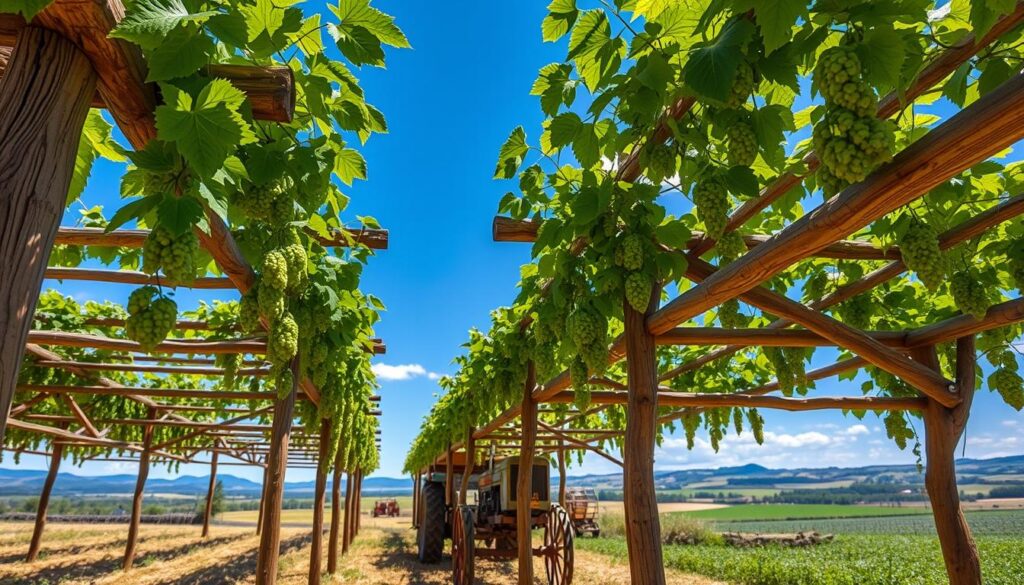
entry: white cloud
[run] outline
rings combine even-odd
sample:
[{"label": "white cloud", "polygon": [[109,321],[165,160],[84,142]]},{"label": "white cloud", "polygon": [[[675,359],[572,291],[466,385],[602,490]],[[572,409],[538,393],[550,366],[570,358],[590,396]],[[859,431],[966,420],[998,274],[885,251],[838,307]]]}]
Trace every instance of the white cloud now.
[{"label": "white cloud", "polygon": [[392,365],[380,363],[373,363],[372,370],[378,379],[385,381],[403,381],[421,377],[426,377],[431,380],[435,380],[440,378],[440,374],[427,371],[421,364],[414,364]]},{"label": "white cloud", "polygon": [[855,424],[846,429],[843,434],[850,436],[865,435],[870,433],[869,429],[865,425],[861,424]]},{"label": "white cloud", "polygon": [[1005,420],[1000,423],[1004,426],[1010,427],[1014,427],[1018,426],[1019,422],[1020,421],[1012,420]]}]

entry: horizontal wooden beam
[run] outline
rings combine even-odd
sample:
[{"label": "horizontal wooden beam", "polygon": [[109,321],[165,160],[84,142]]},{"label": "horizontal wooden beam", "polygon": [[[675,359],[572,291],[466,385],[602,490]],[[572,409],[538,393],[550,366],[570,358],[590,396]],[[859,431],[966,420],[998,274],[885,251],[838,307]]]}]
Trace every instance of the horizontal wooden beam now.
[{"label": "horizontal wooden beam", "polygon": [[[38,360],[33,363],[40,367],[49,367],[61,369],[76,369],[92,371],[110,371],[131,372],[162,373],[184,375],[209,376],[224,376],[225,369],[217,367],[184,367],[153,365],[79,362],[59,360],[55,361],[43,360]],[[263,368],[241,368],[237,370],[236,376],[265,376],[269,374],[269,369]]]},{"label": "horizontal wooden beam", "polygon": [[[7,422],[8,427],[52,437],[66,444],[86,445],[141,452],[143,448],[138,444],[85,435],[81,435],[68,431],[44,425],[37,424],[10,418]],[[165,452],[158,452],[159,456],[182,462],[188,461],[183,457]]]},{"label": "horizontal wooden beam", "polygon": [[[263,355],[266,351],[266,339],[243,339],[241,340],[220,340],[216,341],[194,340],[168,340],[159,344],[153,351],[179,354],[244,354]],[[32,344],[123,351],[143,351],[135,341],[112,338],[96,335],[47,330],[33,330],[29,332],[28,343]]]},{"label": "horizontal wooden beam", "polygon": [[[901,256],[898,247],[881,248],[869,242],[854,240],[839,240],[816,252],[813,256],[824,258],[858,260],[899,260]],[[536,220],[517,220],[503,216],[494,216],[492,223],[492,237],[495,242],[535,242],[541,222]],[[760,234],[748,234],[741,236],[748,249],[753,249],[769,240],[773,236]],[[685,248],[691,249],[703,242],[703,232],[693,232]]]},{"label": "horizontal wooden beam", "polygon": [[[791,330],[775,330],[763,328],[753,329],[731,329],[704,327],[677,327],[655,338],[657,345],[737,345],[769,347],[808,347],[835,346],[836,343],[816,333],[805,329]],[[867,334],[877,341],[893,347],[903,347],[906,332],[872,331]]]},{"label": "horizontal wooden beam", "polygon": [[262,391],[258,392],[214,390],[130,387],[86,386],[51,385],[23,384],[17,386],[17,391],[32,392],[42,392],[50,394],[78,394],[112,396],[138,396],[152,398],[178,398],[208,400],[225,400],[239,403],[252,400],[275,401],[277,392],[269,391]]},{"label": "horizontal wooden beam", "polygon": [[[806,411],[835,409],[850,410],[895,411],[915,411],[924,409],[927,405],[927,398],[851,397],[791,398],[742,394],[710,394],[658,391],[658,407],[683,408],[705,408],[734,407],[775,409],[791,411]],[[627,404],[628,394],[624,392],[611,392],[601,391],[591,393],[591,403],[604,404]],[[572,403],[574,399],[572,392],[563,392],[556,396],[552,402],[565,403]]]},{"label": "horizontal wooden beam", "polygon": [[208,290],[234,290],[235,287],[230,279],[222,277],[198,277],[189,283],[176,283],[168,279],[138,271],[51,267],[46,269],[44,278],[55,280],[67,280],[100,282],[121,284],[161,286]]},{"label": "horizontal wooden beam", "polygon": [[677,325],[757,286],[798,261],[912,201],[949,178],[1003,150],[1024,136],[1024,75],[1019,73],[912,144],[862,182],[849,188],[789,225],[769,240],[717,272],[702,283],[686,291],[648,318],[648,330],[655,335],[666,332]]},{"label": "horizontal wooden beam", "polygon": [[[150,231],[142,229],[123,229],[107,232],[101,228],[60,227],[55,240],[56,244],[83,246],[100,246],[134,248],[141,248]],[[382,229],[356,228],[347,228],[343,230],[334,230],[331,238],[326,238],[311,230],[305,232],[313,237],[322,245],[329,247],[347,247],[350,241],[364,245],[372,249],[387,249],[389,242],[389,231]]]}]

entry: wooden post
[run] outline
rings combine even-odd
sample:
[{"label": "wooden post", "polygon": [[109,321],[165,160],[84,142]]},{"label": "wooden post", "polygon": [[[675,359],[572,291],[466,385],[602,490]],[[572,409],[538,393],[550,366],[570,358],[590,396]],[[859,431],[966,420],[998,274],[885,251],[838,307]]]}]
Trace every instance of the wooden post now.
[{"label": "wooden post", "polygon": [[654,480],[654,456],[657,415],[658,388],[655,338],[646,330],[646,317],[655,311],[660,294],[658,287],[654,287],[646,315],[635,310],[628,302],[624,302],[625,337],[628,381],[628,403],[626,411],[626,422],[624,454],[624,500],[626,537],[632,583],[643,583],[647,585],[664,585],[666,580],[662,557],[660,528]]},{"label": "wooden post", "polygon": [[[154,427],[146,424],[143,431],[143,450],[140,456],[138,473],[136,486],[133,499],[133,504],[125,553],[123,561],[123,570],[127,571],[131,569],[136,552],[137,539],[142,509],[142,503],[145,484],[148,476],[150,456]],[[148,414],[150,420],[155,419],[158,411],[150,406]]]},{"label": "wooden post", "polygon": [[467,431],[467,437],[465,442],[466,462],[465,468],[462,476],[459,497],[459,505],[467,505],[467,494],[475,462],[475,447],[474,430],[470,427]]},{"label": "wooden post", "polygon": [[531,508],[532,498],[532,476],[537,430],[537,405],[532,395],[535,385],[535,373],[532,360],[527,363],[527,374],[524,386],[521,412],[522,430],[522,437],[516,497],[516,522],[518,553],[518,585],[533,585],[532,516]]},{"label": "wooden post", "polygon": [[3,441],[7,415],[15,390],[21,361],[51,249],[64,210],[81,134],[95,87],[96,76],[89,61],[74,44],[52,31],[29,26],[21,30],[0,85],[0,259],[0,329],[4,334],[0,339],[0,445]]},{"label": "wooden post", "polygon": [[321,420],[319,455],[315,486],[315,496],[313,506],[313,524],[308,585],[320,585],[323,532],[323,522],[325,502],[327,477],[326,470],[328,466],[327,458],[329,454],[329,446],[331,434],[331,420],[326,418]]},{"label": "wooden post", "polygon": [[205,506],[204,521],[201,537],[206,538],[209,534],[209,527],[213,511],[213,500],[216,487],[216,477],[219,452],[214,451],[211,457],[210,478],[207,497]]},{"label": "wooden post", "polygon": [[286,397],[276,400],[270,450],[267,457],[267,471],[268,481],[265,490],[263,524],[257,562],[256,579],[257,585],[272,585],[276,583],[280,546],[280,520],[289,444],[299,379],[298,362],[297,358],[292,363],[293,377],[293,387]]},{"label": "wooden post", "polygon": [[353,473],[350,469],[346,475],[345,502],[345,509],[342,540],[342,554],[347,554],[351,541],[351,531],[350,529],[352,517],[352,506],[354,483]]},{"label": "wooden post", "polygon": [[[948,408],[930,398],[924,414],[926,453],[925,485],[931,503],[937,533],[940,541],[950,585],[978,585],[982,583],[979,554],[962,510],[956,480],[955,451],[967,423],[974,394],[976,358],[974,340],[972,336],[957,338],[956,355],[956,386],[961,402],[953,408]],[[938,370],[938,362],[933,345],[913,351],[913,358]]]},{"label": "wooden post", "polygon": [[361,511],[362,487],[364,476],[363,472],[360,468],[357,473],[357,485],[356,498],[354,505],[355,535],[357,535],[361,527],[361,520],[362,516]]},{"label": "wooden post", "polygon": [[559,448],[557,452],[557,460],[559,472],[559,488],[558,497],[559,505],[564,508],[566,507],[566,473],[565,450],[565,444],[564,440],[559,440]]},{"label": "wooden post", "polygon": [[331,504],[332,510],[328,548],[328,573],[332,574],[336,573],[338,561],[339,531],[342,514],[341,499],[341,493],[343,453],[344,449],[339,445],[334,463],[332,482],[332,500]]},{"label": "wooden post", "polygon": [[419,512],[419,497],[421,477],[420,471],[413,475],[413,489],[412,512],[412,527],[417,530],[419,526],[418,516]]},{"label": "wooden post", "polygon": [[63,454],[63,444],[53,442],[50,465],[38,503],[34,529],[27,557],[27,562],[33,562],[37,559],[40,548],[42,534],[45,526],[48,504],[54,483],[58,475],[59,467]]},{"label": "wooden post", "polygon": [[261,535],[265,510],[266,495],[267,487],[269,480],[269,465],[266,459],[264,461],[264,470],[259,507],[258,519],[256,529],[256,534],[257,536]]}]

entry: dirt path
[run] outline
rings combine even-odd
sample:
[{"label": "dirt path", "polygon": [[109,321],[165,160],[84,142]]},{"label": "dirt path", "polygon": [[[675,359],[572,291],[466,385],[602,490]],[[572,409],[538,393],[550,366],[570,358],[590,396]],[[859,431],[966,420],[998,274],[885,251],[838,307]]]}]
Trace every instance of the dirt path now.
[{"label": "dirt path", "polygon": [[[125,541],[125,525],[77,525],[55,524],[48,526],[39,560],[29,565],[23,561],[32,527],[29,523],[7,523],[0,526],[0,584],[9,585],[252,585],[258,539],[252,527],[214,526],[210,539],[200,539],[198,526],[145,525],[141,527],[136,566],[129,574],[122,573],[120,567]],[[447,557],[439,565],[422,565],[416,560],[413,531],[408,528],[408,519],[397,519],[389,522],[378,521],[365,527],[349,554],[343,557],[337,575],[325,577],[324,583],[372,585],[445,585],[451,582],[451,565]],[[621,560],[581,551],[576,554],[574,583],[578,585],[621,585],[629,582],[628,567]],[[309,529],[282,528],[281,585],[301,585],[307,582],[309,551]],[[511,585],[515,583],[515,563],[482,560],[477,563],[477,584],[482,585]],[[674,585],[723,585],[703,578],[671,573],[668,582]],[[543,563],[535,563],[536,583],[540,584],[544,575]]]}]

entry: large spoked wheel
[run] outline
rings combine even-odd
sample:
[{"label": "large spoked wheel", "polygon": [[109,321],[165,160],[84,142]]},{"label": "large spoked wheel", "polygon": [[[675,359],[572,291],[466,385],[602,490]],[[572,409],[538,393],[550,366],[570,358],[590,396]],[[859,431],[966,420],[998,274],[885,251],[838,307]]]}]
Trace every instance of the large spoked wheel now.
[{"label": "large spoked wheel", "polygon": [[574,532],[572,522],[566,510],[557,504],[552,504],[547,515],[544,531],[544,559],[548,585],[571,585],[573,576],[574,540]]},{"label": "large spoked wheel", "polygon": [[472,585],[474,577],[475,533],[473,511],[469,506],[460,506],[456,512],[456,516],[453,520],[452,533],[452,549],[453,585]]}]

